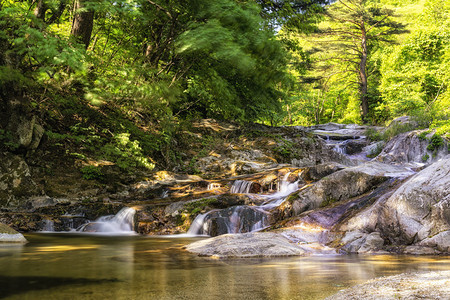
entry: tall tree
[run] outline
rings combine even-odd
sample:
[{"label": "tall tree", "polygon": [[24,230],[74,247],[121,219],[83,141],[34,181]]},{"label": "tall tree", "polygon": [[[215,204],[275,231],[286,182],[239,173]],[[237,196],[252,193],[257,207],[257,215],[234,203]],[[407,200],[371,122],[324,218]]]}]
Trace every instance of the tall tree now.
[{"label": "tall tree", "polygon": [[379,7],[377,4],[367,0],[340,0],[330,6],[326,13],[330,20],[332,25],[322,32],[332,38],[327,42],[327,50],[336,53],[331,59],[337,61],[342,71],[355,74],[357,78],[355,82],[358,86],[360,107],[361,111],[361,118],[364,124],[368,122],[369,106],[369,100],[368,91],[370,78],[370,73],[375,70],[368,70],[368,63],[374,46],[382,42],[393,42],[393,35],[405,32],[405,25],[399,23],[394,20],[394,12],[390,9]]},{"label": "tall tree", "polygon": [[83,0],[75,0],[75,12],[72,24],[71,35],[78,39],[82,43],[84,44],[86,49],[88,48],[90,43],[94,22],[94,10],[86,5],[87,1]]}]

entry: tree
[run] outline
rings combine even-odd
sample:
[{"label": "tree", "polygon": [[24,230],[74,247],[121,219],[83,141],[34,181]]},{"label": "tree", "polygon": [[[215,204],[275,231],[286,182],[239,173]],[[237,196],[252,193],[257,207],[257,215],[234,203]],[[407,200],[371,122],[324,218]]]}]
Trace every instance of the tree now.
[{"label": "tree", "polygon": [[85,0],[76,0],[74,10],[75,8],[75,13],[73,19],[71,31],[71,35],[78,39],[78,40],[84,44],[86,49],[88,49],[91,38],[94,22],[94,10],[86,5]]},{"label": "tree", "polygon": [[331,23],[330,27],[323,31],[323,34],[331,38],[327,42],[326,50],[335,53],[329,60],[335,61],[341,70],[339,73],[350,73],[355,75],[356,79],[354,82],[358,86],[360,107],[361,111],[361,118],[364,124],[368,122],[369,108],[369,96],[368,92],[369,88],[370,75],[376,70],[368,68],[368,62],[372,53],[372,49],[380,43],[392,43],[394,35],[406,32],[404,25],[393,20],[394,14],[392,10],[380,7],[370,1],[364,0],[340,0],[329,7],[326,13]]},{"label": "tree", "polygon": [[299,30],[304,32],[313,30],[315,27],[315,22],[320,15],[319,12],[323,12],[324,7],[332,1],[328,0],[287,0],[289,1],[281,0],[256,0],[262,9],[261,11],[261,15],[264,19],[268,20],[270,25],[275,28],[279,27],[283,27],[284,30],[289,29]]}]

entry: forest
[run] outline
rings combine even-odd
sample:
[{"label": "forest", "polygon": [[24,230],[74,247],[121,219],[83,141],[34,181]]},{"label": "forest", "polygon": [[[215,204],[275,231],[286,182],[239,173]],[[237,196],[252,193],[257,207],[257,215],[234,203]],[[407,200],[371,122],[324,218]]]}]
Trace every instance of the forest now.
[{"label": "forest", "polygon": [[176,149],[180,135],[194,120],[208,118],[245,124],[251,122],[273,126],[286,125],[306,126],[330,122],[383,125],[400,116],[412,116],[421,127],[435,129],[438,135],[448,136],[450,127],[450,94],[448,90],[450,61],[450,2],[435,0],[342,0],[338,1],[316,0],[283,1],[279,0],[238,1],[234,0],[116,0],[35,0],[24,1],[2,0],[0,4],[0,72],[1,117],[0,140],[4,149],[21,153],[24,147],[13,135],[15,120],[28,115],[45,128],[45,137],[64,152],[82,159],[89,157],[108,159],[124,169],[138,166],[146,169],[176,167],[180,158]]}]

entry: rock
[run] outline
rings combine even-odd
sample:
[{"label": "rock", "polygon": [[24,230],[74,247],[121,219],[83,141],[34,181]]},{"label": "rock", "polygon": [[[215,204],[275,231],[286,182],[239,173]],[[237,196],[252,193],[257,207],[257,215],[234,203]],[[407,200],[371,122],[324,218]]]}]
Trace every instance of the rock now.
[{"label": "rock", "polygon": [[441,252],[450,253],[450,231],[445,231],[437,234],[431,237],[424,239],[418,244],[429,247],[434,247]]},{"label": "rock", "polygon": [[327,163],[325,163],[316,165],[308,168],[307,169],[305,173],[305,179],[311,181],[316,181],[322,179],[322,178],[345,168],[346,167],[342,165],[337,163],[331,162]]},{"label": "rock", "polygon": [[185,247],[187,251],[203,256],[209,256],[223,258],[273,257],[282,256],[291,256],[304,255],[306,252],[296,245],[292,243],[286,238],[274,233],[264,232],[261,233],[228,234],[195,242]]},{"label": "rock", "polygon": [[363,139],[358,139],[354,140],[350,140],[346,143],[345,144],[345,153],[349,155],[351,155],[362,152],[363,148],[367,145],[367,140]]},{"label": "rock", "polygon": [[[412,131],[406,133],[400,134],[391,139],[386,145],[380,154],[376,158],[376,160],[387,163],[409,163],[422,164],[426,162],[429,163],[434,162],[445,157],[448,153],[448,148],[446,142],[434,152],[427,150],[429,143],[427,139],[419,138],[419,135],[425,131]],[[431,133],[426,136],[429,140],[433,134]]]},{"label": "rock", "polygon": [[325,177],[313,185],[302,190],[295,196],[290,196],[279,208],[281,218],[297,215],[308,210],[314,209],[361,195],[367,192],[382,183],[390,177],[404,176],[406,174],[413,174],[405,168],[392,166],[375,162],[370,162],[359,166],[343,169]]},{"label": "rock", "polygon": [[382,248],[384,244],[384,240],[381,236],[379,232],[372,232],[366,237],[361,246],[358,250],[358,253],[368,253],[377,251],[381,249],[383,249]]},{"label": "rock", "polygon": [[3,242],[25,243],[27,242],[27,241],[23,235],[4,224],[0,223],[0,243]]},{"label": "rock", "polygon": [[37,149],[43,136],[45,131],[43,127],[40,125],[36,123],[33,128],[32,139],[28,147],[28,149],[33,150]]},{"label": "rock", "polygon": [[325,300],[357,300],[361,299],[370,300],[377,300],[381,299],[385,300],[404,299],[449,299],[450,291],[450,271],[434,271],[436,272],[416,273],[406,273],[387,277],[377,278],[342,291],[330,297]]},{"label": "rock", "polygon": [[373,232],[369,234],[358,231],[348,231],[345,235],[341,240],[341,244],[343,244],[341,250],[342,250],[348,253],[372,253],[381,250],[384,244],[384,241],[379,232]]},{"label": "rock", "polygon": [[418,255],[433,255],[438,254],[438,252],[437,250],[430,247],[420,246],[406,246],[402,252],[403,254]]},{"label": "rock", "polygon": [[267,212],[251,206],[234,206],[229,208],[225,209],[211,211],[204,217],[201,232],[197,232],[197,234],[205,234],[211,236],[216,236],[231,233],[241,233],[250,232],[264,227],[269,224],[268,219],[269,217]]},{"label": "rock", "polygon": [[389,239],[391,243],[399,245],[404,244],[409,245],[422,242],[422,245],[435,247],[444,251],[448,251],[449,243],[448,232],[450,229],[450,156],[433,164],[415,175],[408,180],[399,188],[392,195],[380,208],[380,214],[377,226],[383,235]]},{"label": "rock", "polygon": [[387,130],[390,128],[397,127],[399,126],[406,127],[410,130],[412,130],[418,127],[418,122],[414,120],[413,119],[412,117],[408,116],[402,116],[392,120],[386,129]]},{"label": "rock", "polygon": [[26,198],[33,196],[41,195],[42,192],[33,180],[28,166],[24,159],[19,156],[8,153],[0,153],[0,206],[5,207],[10,207],[19,205]]}]

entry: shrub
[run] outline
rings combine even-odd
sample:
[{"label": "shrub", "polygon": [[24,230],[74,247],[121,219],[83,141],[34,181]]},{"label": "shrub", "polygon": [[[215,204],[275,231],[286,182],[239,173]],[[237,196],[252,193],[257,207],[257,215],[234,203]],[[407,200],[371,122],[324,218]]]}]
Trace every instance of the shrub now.
[{"label": "shrub", "polygon": [[81,169],[82,177],[87,180],[100,180],[104,178],[104,175],[99,168],[91,165],[89,165],[82,168]]}]

